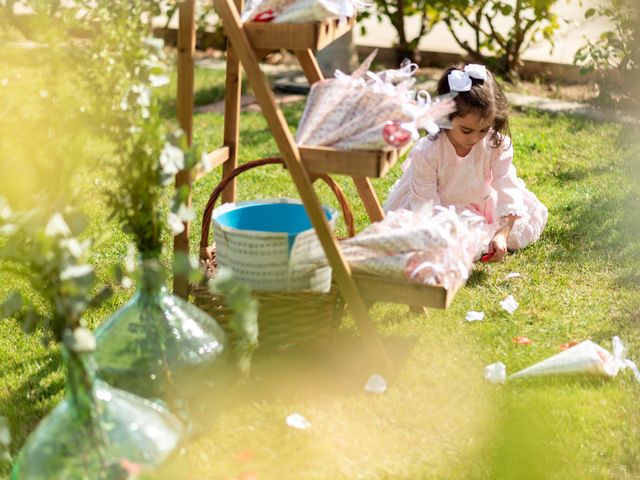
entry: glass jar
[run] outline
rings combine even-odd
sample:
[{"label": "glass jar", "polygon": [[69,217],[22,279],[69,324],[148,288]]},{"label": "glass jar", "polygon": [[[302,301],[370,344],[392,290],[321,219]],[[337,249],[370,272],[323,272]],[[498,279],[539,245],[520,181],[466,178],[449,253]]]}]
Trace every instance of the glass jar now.
[{"label": "glass jar", "polygon": [[105,479],[124,479],[134,476],[136,472],[152,470],[164,463],[180,443],[185,429],[179,419],[159,404],[110,386],[95,377],[96,366],[91,353],[77,353],[63,347],[63,357],[67,370],[65,398],[41,422],[20,451],[13,466],[12,480]]},{"label": "glass jar", "polygon": [[157,262],[144,262],[136,291],[130,301],[112,315],[95,333],[98,345],[95,357],[98,365],[98,376],[110,384],[150,399],[161,400],[183,420],[189,432],[194,433],[207,428],[215,418],[215,414],[219,409],[228,385],[231,367],[227,359],[227,339],[225,333],[215,320],[195,306],[168,292]]}]

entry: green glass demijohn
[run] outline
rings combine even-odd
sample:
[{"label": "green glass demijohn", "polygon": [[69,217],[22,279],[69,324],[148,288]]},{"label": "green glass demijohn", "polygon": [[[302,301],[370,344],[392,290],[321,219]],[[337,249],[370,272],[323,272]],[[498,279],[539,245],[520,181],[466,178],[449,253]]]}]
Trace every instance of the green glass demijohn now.
[{"label": "green glass demijohn", "polygon": [[179,297],[168,292],[164,282],[162,267],[156,259],[142,261],[136,291],[130,301],[117,311],[96,331],[97,349],[95,357],[98,365],[98,376],[113,385],[151,399],[161,400],[182,419],[190,433],[201,431],[210,425],[224,398],[230,376],[226,335],[217,322],[203,311]]},{"label": "green glass demijohn", "polygon": [[[163,464],[180,443],[185,429],[179,419],[159,404],[113,387],[96,378],[92,349],[75,349],[62,345],[62,351],[67,373],[65,397],[41,422],[22,448],[13,466],[11,480],[111,480],[133,478],[136,472],[152,471]],[[95,345],[95,341],[88,330],[80,328],[74,331],[79,333]]]}]

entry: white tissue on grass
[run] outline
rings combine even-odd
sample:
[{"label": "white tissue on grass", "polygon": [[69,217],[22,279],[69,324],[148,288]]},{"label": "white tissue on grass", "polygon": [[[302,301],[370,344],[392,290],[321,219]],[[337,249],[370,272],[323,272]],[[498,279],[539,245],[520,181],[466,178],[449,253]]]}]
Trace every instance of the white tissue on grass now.
[{"label": "white tissue on grass", "polygon": [[311,423],[307,419],[301,415],[297,413],[293,413],[286,417],[286,421],[287,425],[293,428],[299,429],[303,430],[311,427]]},{"label": "white tissue on grass", "polygon": [[512,314],[518,309],[519,305],[518,303],[512,295],[507,296],[504,300],[500,301],[500,306],[506,311],[511,314]]},{"label": "white tissue on grass", "polygon": [[505,383],[507,377],[506,374],[506,367],[504,363],[500,362],[496,362],[485,367],[485,372],[484,377],[490,382],[494,384],[501,383]]},{"label": "white tissue on grass", "polygon": [[465,320],[469,322],[478,321],[483,321],[485,317],[485,313],[480,311],[468,311],[466,315]]},{"label": "white tissue on grass", "polygon": [[385,379],[381,375],[377,374],[372,374],[369,378],[365,386],[365,391],[373,393],[384,393],[387,388],[387,384]]},{"label": "white tissue on grass", "polygon": [[507,279],[517,278],[521,276],[521,274],[517,272],[511,272],[506,276],[506,280]]}]

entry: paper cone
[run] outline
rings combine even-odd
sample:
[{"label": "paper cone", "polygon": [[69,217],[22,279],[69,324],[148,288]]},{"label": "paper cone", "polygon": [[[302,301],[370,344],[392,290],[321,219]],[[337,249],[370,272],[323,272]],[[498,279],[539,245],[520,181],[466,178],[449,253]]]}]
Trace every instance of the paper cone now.
[{"label": "paper cone", "polygon": [[267,0],[255,1],[247,2],[240,19],[244,22],[254,20],[258,16],[263,13],[270,11],[274,17],[276,16],[290,6],[295,3],[295,0]]},{"label": "paper cone", "polygon": [[611,377],[617,374],[617,369],[609,368],[614,360],[613,355],[600,346],[588,340],[586,340],[571,348],[559,353],[510,376],[510,379],[517,378],[556,375],[572,375],[581,374],[599,376]]},{"label": "paper cone", "polygon": [[301,145],[313,145],[313,143],[308,143],[308,139],[315,134],[317,129],[330,130],[336,128],[329,120],[333,111],[336,107],[349,93],[351,89],[348,81],[336,79],[327,79],[312,84],[303,114],[301,118],[296,136],[297,143]]}]

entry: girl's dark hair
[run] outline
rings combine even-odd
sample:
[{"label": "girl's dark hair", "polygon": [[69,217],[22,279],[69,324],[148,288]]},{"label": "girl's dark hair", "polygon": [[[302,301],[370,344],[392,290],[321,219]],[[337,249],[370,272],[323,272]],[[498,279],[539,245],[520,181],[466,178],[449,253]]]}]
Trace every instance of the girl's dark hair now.
[{"label": "girl's dark hair", "polygon": [[[505,135],[510,135],[508,120],[509,107],[504,93],[492,74],[487,69],[487,79],[483,81],[472,77],[472,86],[470,90],[465,92],[458,92],[454,100],[458,109],[449,116],[450,120],[457,116],[465,116],[470,113],[477,113],[483,118],[494,117],[490,141],[493,148],[502,145]],[[457,64],[449,67],[444,71],[437,84],[437,95],[443,95],[451,92],[447,76],[454,70],[464,70],[464,64]]]}]

